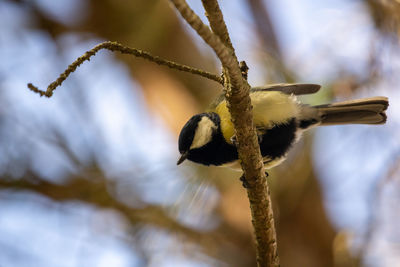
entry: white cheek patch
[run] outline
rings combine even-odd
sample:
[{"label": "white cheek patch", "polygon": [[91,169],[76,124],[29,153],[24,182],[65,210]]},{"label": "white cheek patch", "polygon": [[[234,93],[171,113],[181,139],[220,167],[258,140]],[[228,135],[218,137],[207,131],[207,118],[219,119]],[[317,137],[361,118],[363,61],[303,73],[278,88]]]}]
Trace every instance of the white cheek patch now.
[{"label": "white cheek patch", "polygon": [[195,132],[194,138],[190,147],[190,149],[193,149],[198,148],[203,146],[211,141],[212,137],[213,130],[217,128],[217,127],[214,122],[209,119],[208,117],[204,116],[199,122],[197,128]]}]

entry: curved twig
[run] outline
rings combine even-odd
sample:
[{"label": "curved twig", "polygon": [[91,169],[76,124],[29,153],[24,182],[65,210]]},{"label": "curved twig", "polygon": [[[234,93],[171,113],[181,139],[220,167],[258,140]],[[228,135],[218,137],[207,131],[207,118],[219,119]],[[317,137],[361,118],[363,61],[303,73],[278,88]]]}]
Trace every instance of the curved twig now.
[{"label": "curved twig", "polygon": [[147,52],[137,49],[125,46],[116,42],[107,41],[97,45],[88,51],[69,65],[65,71],[53,82],[48,86],[46,91],[42,90],[30,83],[27,85],[30,90],[37,93],[41,96],[51,97],[53,95],[53,91],[59,86],[60,86],[65,79],[81,65],[84,61],[88,60],[97,53],[100,49],[106,49],[112,51],[117,51],[124,54],[128,54],[143,58],[153,62],[157,64],[166,66],[170,68],[198,75],[215,81],[223,85],[223,80],[220,76],[198,69],[189,66],[176,63],[175,62],[163,59],[157,56],[154,56]]}]

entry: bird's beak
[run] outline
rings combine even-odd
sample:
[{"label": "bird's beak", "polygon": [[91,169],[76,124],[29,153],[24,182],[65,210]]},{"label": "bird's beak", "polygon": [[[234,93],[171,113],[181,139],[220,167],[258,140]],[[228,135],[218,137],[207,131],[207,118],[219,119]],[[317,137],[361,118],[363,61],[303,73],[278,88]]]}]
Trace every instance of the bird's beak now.
[{"label": "bird's beak", "polygon": [[177,165],[180,165],[183,161],[187,159],[189,153],[187,152],[189,151],[187,151],[183,153],[180,157],[177,162]]}]

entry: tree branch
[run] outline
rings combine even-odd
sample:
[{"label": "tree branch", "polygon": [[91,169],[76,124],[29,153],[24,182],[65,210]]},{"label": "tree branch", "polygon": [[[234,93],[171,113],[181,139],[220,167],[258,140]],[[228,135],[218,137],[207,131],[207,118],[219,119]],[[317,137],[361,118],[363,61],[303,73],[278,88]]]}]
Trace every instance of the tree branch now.
[{"label": "tree branch", "polygon": [[98,51],[102,49],[106,49],[112,51],[117,51],[123,54],[128,54],[143,58],[156,63],[157,64],[166,66],[170,68],[198,75],[215,81],[222,84],[224,82],[220,76],[198,69],[188,66],[180,64],[154,56],[147,52],[137,49],[124,46],[116,42],[107,41],[97,45],[93,48],[88,51],[83,55],[70,64],[66,70],[53,82],[48,86],[46,91],[42,90],[30,83],[26,86],[32,91],[40,94],[40,96],[45,96],[50,98],[53,94],[53,92],[56,88],[62,84],[62,82],[84,62],[87,60],[89,61],[91,57],[95,55]]},{"label": "tree branch", "polygon": [[226,97],[234,126],[238,143],[238,151],[244,173],[244,176],[248,185],[247,191],[250,203],[253,225],[257,242],[257,258],[258,266],[279,266],[279,260],[277,252],[276,236],[270,195],[264,171],[262,159],[256,134],[253,124],[251,101],[249,95],[250,86],[243,77],[240,67],[232,46],[226,26],[223,19],[222,13],[216,0],[202,0],[204,6],[214,35],[210,30],[190,8],[184,0],[171,0],[182,16],[214,51],[220,60],[224,69]]}]

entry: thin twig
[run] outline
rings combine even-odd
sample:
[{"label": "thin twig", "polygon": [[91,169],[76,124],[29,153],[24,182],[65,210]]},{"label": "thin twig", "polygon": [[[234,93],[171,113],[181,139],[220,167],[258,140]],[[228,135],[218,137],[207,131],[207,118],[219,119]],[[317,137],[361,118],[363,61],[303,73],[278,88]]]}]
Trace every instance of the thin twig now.
[{"label": "thin twig", "polygon": [[187,4],[185,0],[170,0],[175,6],[182,16],[190,25],[214,51],[222,63],[225,81],[224,85],[229,109],[235,129],[236,137],[238,144],[238,151],[241,161],[245,179],[247,186],[247,191],[251,209],[253,225],[257,242],[257,260],[258,266],[279,266],[279,260],[277,252],[276,236],[274,222],[272,207],[268,185],[267,186],[261,155],[257,138],[253,125],[253,120],[251,108],[251,101],[249,95],[250,86],[244,78],[229,37],[222,13],[216,0],[202,0],[208,18],[213,32],[206,26]]},{"label": "thin twig", "polygon": [[[237,74],[236,68],[240,71],[236,58],[231,56],[233,52],[232,49],[226,47],[218,36],[212,33],[209,27],[204,24],[198,16],[187,4],[185,0],[170,0],[175,6],[182,16],[188,23],[203,39],[214,51],[220,60],[229,71],[230,71],[231,75]],[[235,82],[242,85],[242,78],[240,73],[238,80],[236,76]],[[248,86],[248,90],[251,88]]]},{"label": "thin twig", "polygon": [[29,89],[43,96],[51,97],[55,89],[62,84],[62,82],[84,62],[84,61],[88,60],[97,53],[100,49],[106,49],[112,51],[117,51],[123,54],[128,54],[143,58],[156,63],[157,64],[166,66],[170,68],[198,75],[215,81],[223,85],[223,80],[220,76],[198,69],[188,66],[180,64],[154,56],[147,52],[137,49],[125,46],[120,44],[116,42],[107,41],[97,45],[78,58],[71,64],[68,67],[57,79],[48,86],[46,91],[40,89],[30,83],[27,85]]}]

